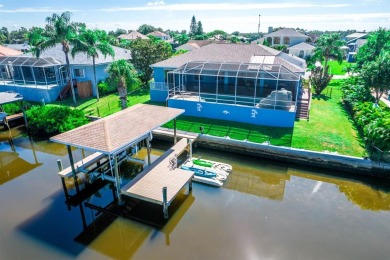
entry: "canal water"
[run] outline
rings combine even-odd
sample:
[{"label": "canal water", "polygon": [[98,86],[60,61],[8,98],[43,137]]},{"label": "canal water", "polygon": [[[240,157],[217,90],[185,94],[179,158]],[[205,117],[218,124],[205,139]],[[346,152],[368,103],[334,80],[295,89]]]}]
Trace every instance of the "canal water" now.
[{"label": "canal water", "polygon": [[[275,162],[261,160],[223,152],[206,150],[199,148],[194,150],[194,156],[233,164],[233,172],[228,178],[223,188],[217,188],[194,183],[191,196],[181,195],[178,199],[179,205],[164,228],[157,228],[128,219],[118,217],[109,221],[104,229],[99,230],[99,235],[81,242],[79,238],[83,230],[82,215],[83,212],[89,225],[96,217],[96,211],[77,207],[68,210],[57,170],[56,159],[62,159],[66,168],[69,164],[66,150],[64,146],[44,141],[33,141],[22,135],[23,128],[0,132],[0,259],[288,259],[390,259],[390,185],[388,181],[354,177],[333,171],[329,172],[300,168]],[[107,186],[87,200],[97,203],[113,196],[111,191]],[[153,155],[160,155],[170,144],[153,142]],[[77,160],[82,158],[82,151],[74,149],[73,153]]]}]

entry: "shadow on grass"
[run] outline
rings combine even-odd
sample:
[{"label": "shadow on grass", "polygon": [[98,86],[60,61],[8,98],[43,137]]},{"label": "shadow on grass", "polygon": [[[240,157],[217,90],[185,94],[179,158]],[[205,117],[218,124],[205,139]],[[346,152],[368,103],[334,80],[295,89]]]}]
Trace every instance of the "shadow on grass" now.
[{"label": "shadow on grass", "polygon": [[330,97],[328,95],[324,94],[318,94],[320,95],[316,94],[313,94],[312,97],[313,99],[322,100],[326,101],[330,99]]}]

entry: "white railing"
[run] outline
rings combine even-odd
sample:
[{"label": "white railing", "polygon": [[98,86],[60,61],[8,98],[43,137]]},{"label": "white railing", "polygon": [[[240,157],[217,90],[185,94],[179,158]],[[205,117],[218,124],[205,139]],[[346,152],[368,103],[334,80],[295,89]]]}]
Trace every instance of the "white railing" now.
[{"label": "white railing", "polygon": [[151,82],[150,85],[150,89],[152,90],[156,90],[167,91],[168,89],[170,84],[168,84],[164,82]]}]

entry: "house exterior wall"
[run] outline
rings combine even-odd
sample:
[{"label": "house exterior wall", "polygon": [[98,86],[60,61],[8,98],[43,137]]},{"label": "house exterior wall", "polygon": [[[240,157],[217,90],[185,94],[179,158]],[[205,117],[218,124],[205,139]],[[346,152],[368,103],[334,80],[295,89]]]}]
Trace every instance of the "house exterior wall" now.
[{"label": "house exterior wall", "polygon": [[306,41],[306,38],[304,37],[292,37],[290,38],[291,42],[290,40],[290,45],[288,46],[293,46],[295,45]]},{"label": "house exterior wall", "polygon": [[8,85],[0,85],[0,92],[12,91],[13,92],[21,94],[26,101],[41,102],[43,98],[46,104],[55,101],[60,93],[62,89],[62,86],[58,86],[52,87],[47,88],[42,86],[40,87],[30,86],[10,85],[6,84]]},{"label": "house exterior wall", "polygon": [[[293,49],[289,48],[289,54],[290,54],[300,57],[300,55],[299,55],[301,51],[301,49]],[[309,56],[313,56],[314,52],[314,48],[313,50],[303,50],[304,54],[303,58],[305,58]]]},{"label": "house exterior wall", "polygon": [[[73,79],[75,79],[80,82],[89,81],[91,81],[93,88],[92,86],[93,92],[93,96],[96,96],[96,89],[94,85],[94,81],[93,66],[89,65],[72,65],[71,68]],[[108,64],[99,64],[97,65],[96,66],[96,77],[97,83],[104,80],[108,77],[108,73],[106,71]],[[76,69],[83,69],[84,71],[84,75],[83,77],[79,77],[75,75],[74,70]]]},{"label": "house exterior wall", "polygon": [[295,112],[289,112],[289,111],[265,109],[252,107],[238,106],[233,105],[209,103],[205,102],[188,101],[173,99],[168,99],[168,106],[171,107],[185,109],[184,115],[191,116],[232,121],[251,124],[281,127],[293,127],[295,120]]}]

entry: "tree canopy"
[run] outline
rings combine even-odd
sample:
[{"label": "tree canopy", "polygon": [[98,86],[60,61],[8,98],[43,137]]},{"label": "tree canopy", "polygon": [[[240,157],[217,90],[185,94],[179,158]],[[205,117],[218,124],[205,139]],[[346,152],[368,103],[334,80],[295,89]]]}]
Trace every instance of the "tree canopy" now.
[{"label": "tree canopy", "polygon": [[145,24],[143,24],[136,30],[140,33],[146,35],[150,33],[158,30],[158,29],[151,25]]},{"label": "tree canopy", "polygon": [[197,31],[197,24],[195,16],[194,17],[193,15],[191,20],[189,33],[191,36],[196,35]]},{"label": "tree canopy", "polygon": [[344,41],[340,40],[340,34],[336,33],[331,33],[333,34],[324,34],[318,38],[315,50],[315,56],[322,61],[324,60],[325,61],[324,66],[325,68],[327,66],[328,62],[331,57],[336,59],[339,63],[341,63],[343,59],[343,53],[341,47],[345,44]]},{"label": "tree canopy", "polygon": [[173,52],[170,44],[162,41],[158,41],[144,40],[137,38],[136,40],[132,41],[131,46],[132,63],[140,74],[140,77],[143,83],[147,83],[152,77],[153,69],[149,66],[155,63],[166,59],[172,56]]},{"label": "tree canopy", "polygon": [[360,47],[359,51],[356,56],[356,61],[357,67],[361,68],[364,64],[364,63],[376,60],[381,53],[388,51],[390,51],[390,31],[383,28],[379,28],[378,30],[370,34],[368,38],[366,43],[361,47]]}]

